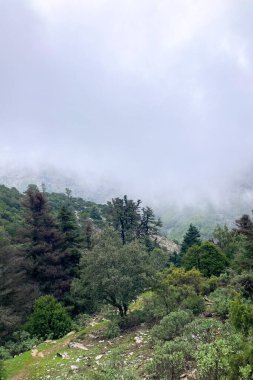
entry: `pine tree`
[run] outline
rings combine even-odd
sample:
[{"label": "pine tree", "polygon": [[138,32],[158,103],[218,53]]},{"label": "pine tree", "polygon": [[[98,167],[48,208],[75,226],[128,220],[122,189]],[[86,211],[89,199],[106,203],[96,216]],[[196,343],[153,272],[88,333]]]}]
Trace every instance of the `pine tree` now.
[{"label": "pine tree", "polygon": [[77,220],[75,215],[72,211],[69,206],[62,206],[58,216],[59,227],[61,235],[59,247],[64,254],[63,260],[64,266],[67,271],[69,268],[73,276],[76,272],[77,268],[80,258],[80,248],[82,240],[80,233],[80,228],[78,225]]},{"label": "pine tree", "polygon": [[191,223],[188,230],[184,236],[183,241],[181,247],[181,254],[183,254],[187,252],[189,248],[193,246],[194,245],[198,245],[201,243],[200,234],[199,230],[193,225]]},{"label": "pine tree", "polygon": [[126,195],[122,198],[124,199],[119,198],[115,198],[110,202],[107,203],[107,216],[110,223],[119,234],[123,245],[133,240],[136,236],[138,227],[141,220],[140,207],[141,201],[137,199],[137,202],[128,199]]},{"label": "pine tree", "polygon": [[1,226],[0,231],[0,343],[15,329],[17,329],[30,311],[32,306],[33,301],[37,295],[36,290],[29,282],[24,269],[24,262],[22,254],[18,247],[11,244],[11,240],[7,232]]},{"label": "pine tree", "polygon": [[157,235],[159,227],[161,227],[162,223],[160,219],[156,219],[155,216],[154,211],[149,207],[145,207],[147,208],[142,208],[142,211],[140,224],[137,230],[137,237],[148,236],[153,236]]},{"label": "pine tree", "polygon": [[66,292],[70,289],[70,269],[65,266],[66,258],[65,253],[61,248],[61,236],[54,219],[50,211],[46,196],[45,194],[39,191],[38,187],[34,185],[30,185],[25,193],[23,202],[24,210],[24,226],[21,233],[22,242],[26,253],[27,261],[26,269],[31,279],[38,284],[39,289],[42,294],[51,294],[60,300]]}]

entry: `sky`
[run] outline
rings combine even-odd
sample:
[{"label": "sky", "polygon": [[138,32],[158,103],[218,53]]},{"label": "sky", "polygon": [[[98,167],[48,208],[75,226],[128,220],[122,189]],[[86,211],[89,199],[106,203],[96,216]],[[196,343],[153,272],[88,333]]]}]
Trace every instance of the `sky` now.
[{"label": "sky", "polygon": [[39,169],[52,166],[65,173],[71,172],[82,178],[89,178],[108,187],[113,183],[128,192],[145,197],[188,199],[202,195],[220,196],[231,183],[251,168],[253,157],[253,72],[252,68],[253,50],[253,2],[248,0],[38,0],[0,0],[0,140],[1,168],[8,172],[9,164]]}]

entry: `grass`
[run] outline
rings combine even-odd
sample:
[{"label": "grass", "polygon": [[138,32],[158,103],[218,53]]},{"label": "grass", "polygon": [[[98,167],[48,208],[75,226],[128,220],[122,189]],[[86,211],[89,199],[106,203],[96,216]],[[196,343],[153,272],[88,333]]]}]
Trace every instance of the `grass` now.
[{"label": "grass", "polygon": [[[93,379],[94,372],[110,361],[114,352],[119,353],[123,361],[123,365],[132,369],[135,367],[140,371],[141,366],[151,354],[151,349],[146,338],[141,346],[136,343],[134,339],[137,335],[146,333],[144,328],[129,331],[116,338],[107,340],[103,336],[103,332],[108,325],[108,321],[104,320],[92,326],[91,325],[79,332],[69,336],[60,339],[55,342],[45,342],[36,347],[38,351],[43,353],[44,357],[32,357],[31,351],[24,353],[9,360],[5,361],[7,380],[48,380],[46,379],[61,380],[65,379],[72,380],[77,379],[78,375],[82,375],[81,379]],[[77,349],[68,347],[71,341],[76,342],[81,342],[88,350]],[[69,359],[64,359],[57,355],[57,353],[67,353]],[[71,368],[73,365],[78,366],[78,372],[76,375]]]}]

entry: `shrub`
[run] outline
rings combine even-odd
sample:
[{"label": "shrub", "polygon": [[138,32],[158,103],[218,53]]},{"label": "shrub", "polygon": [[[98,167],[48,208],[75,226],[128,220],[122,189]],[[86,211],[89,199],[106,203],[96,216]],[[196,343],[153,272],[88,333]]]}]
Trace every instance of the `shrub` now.
[{"label": "shrub", "polygon": [[[33,347],[39,343],[39,340],[35,337],[31,337],[31,335],[26,331],[22,330],[14,333],[11,340],[6,343],[4,348],[5,348],[0,354],[0,355],[3,354],[2,358],[4,359],[10,356],[18,355],[19,354],[28,351]],[[4,355],[9,355],[5,358]]]},{"label": "shrub", "polygon": [[204,318],[196,318],[191,322],[184,327],[183,337],[190,342],[197,348],[200,344],[205,343],[211,343],[216,339],[224,336],[228,336],[231,332],[229,326],[224,324],[220,321],[216,319],[210,318],[208,319]]},{"label": "shrub", "polygon": [[0,359],[0,380],[4,380],[5,379],[5,375],[4,364]]},{"label": "shrub", "polygon": [[204,311],[205,305],[203,297],[198,295],[195,292],[184,299],[181,304],[181,308],[189,310],[193,312],[193,314],[197,315]]},{"label": "shrub", "polygon": [[81,313],[82,314],[78,314],[76,318],[74,320],[72,324],[73,331],[74,330],[79,331],[83,329],[87,326],[87,323],[90,318],[91,317],[87,314]]},{"label": "shrub", "polygon": [[219,288],[214,291],[214,292],[210,294],[209,298],[212,303],[210,307],[211,311],[212,311],[218,314],[222,319],[226,319],[228,316],[229,311],[229,307],[231,300],[235,295],[235,291],[230,288]]},{"label": "shrub", "polygon": [[229,316],[231,322],[234,327],[245,335],[247,335],[252,332],[253,326],[253,305],[242,301],[239,297],[230,303]]},{"label": "shrub", "polygon": [[53,297],[48,295],[40,297],[35,303],[34,310],[28,321],[26,325],[26,329],[32,336],[36,336],[40,338],[45,339],[49,337],[56,339],[61,337],[65,335],[70,330],[72,325],[71,320],[64,307]]},{"label": "shrub", "polygon": [[110,339],[114,338],[120,335],[120,328],[118,322],[115,320],[111,320],[113,321],[110,321],[104,333],[105,338]]},{"label": "shrub", "polygon": [[153,359],[147,366],[147,371],[151,374],[152,378],[156,379],[173,380],[179,380],[180,376],[188,367],[189,363],[193,358],[193,350],[191,345],[189,342],[178,339],[168,342],[162,345],[158,345],[155,347],[155,351]]},{"label": "shrub", "polygon": [[252,340],[245,342],[245,339],[241,339],[241,342],[238,343],[237,349],[232,355],[230,358],[230,379],[233,380],[241,379],[244,380],[248,380],[252,379],[253,375],[253,353]]},{"label": "shrub", "polygon": [[218,339],[213,342],[205,344],[202,344],[197,352],[196,357],[197,361],[198,379],[203,380],[211,380],[228,379],[231,371],[230,368],[230,360],[231,356],[236,350],[240,341],[240,337],[234,335],[229,339]]},{"label": "shrub", "polygon": [[159,325],[153,327],[151,331],[151,335],[154,341],[155,340],[165,340],[163,341],[174,339],[176,336],[180,336],[183,331],[185,325],[192,321],[193,317],[191,313],[181,310],[179,311],[171,312],[170,314],[164,317],[161,321]]}]

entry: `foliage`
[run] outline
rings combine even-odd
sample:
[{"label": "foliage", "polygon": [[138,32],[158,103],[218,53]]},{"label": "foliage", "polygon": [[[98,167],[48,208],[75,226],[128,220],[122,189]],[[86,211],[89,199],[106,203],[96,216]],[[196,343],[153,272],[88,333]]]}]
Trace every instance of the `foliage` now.
[{"label": "foliage", "polygon": [[92,250],[87,250],[82,257],[80,265],[80,278],[75,280],[73,286],[73,294],[77,297],[87,298],[88,303],[90,299],[103,301],[110,304],[118,309],[121,316],[126,315],[129,303],[137,297],[142,292],[149,282],[149,277],[153,271],[149,263],[149,257],[147,253],[139,243],[135,242],[122,246],[120,240],[114,231],[109,230],[102,233],[98,238]]},{"label": "foliage", "polygon": [[89,322],[90,317],[89,315],[84,313],[79,313],[75,318],[72,323],[72,326],[73,330],[78,331],[82,330],[83,329],[87,326],[88,320]]},{"label": "foliage", "polygon": [[118,323],[116,319],[112,319],[114,320],[110,321],[104,333],[105,338],[110,339],[114,338],[120,335],[120,328]]},{"label": "foliage", "polygon": [[187,252],[189,248],[193,246],[194,245],[198,245],[201,243],[200,234],[199,230],[193,225],[191,223],[188,230],[184,236],[183,241],[181,247],[181,254],[183,254]]},{"label": "foliage", "polygon": [[231,260],[237,255],[241,252],[244,252],[245,248],[245,238],[242,234],[238,234],[235,230],[230,230],[226,225],[222,227],[217,225],[213,232],[213,237],[216,244],[216,245],[220,247],[222,251],[229,260]]},{"label": "foliage", "polygon": [[0,347],[0,359],[6,359],[10,357],[11,356],[19,355],[19,354],[29,350],[33,347],[39,343],[39,339],[36,337],[31,337],[31,336],[27,331],[21,330],[16,332],[12,335],[11,340],[10,340],[6,342],[4,347]]},{"label": "foliage", "polygon": [[203,276],[200,272],[200,271],[194,268],[188,271],[183,268],[173,268],[166,271],[164,273],[164,280],[165,284],[174,286],[179,287],[184,286],[184,285],[192,287],[192,288],[197,294],[201,293],[205,283],[205,280]]},{"label": "foliage", "polygon": [[143,238],[156,235],[158,232],[158,228],[162,226],[161,219],[156,220],[153,210],[149,207],[144,208],[140,209],[141,200],[134,201],[128,199],[126,195],[122,198],[115,198],[111,201],[107,203],[106,213],[108,220],[110,224],[118,233],[121,239],[123,245],[132,241],[136,238]]},{"label": "foliage", "polygon": [[20,326],[31,309],[32,303],[36,294],[28,280],[24,268],[24,259],[20,251],[17,246],[12,244],[9,234],[5,231],[4,227],[0,227],[0,306],[0,344],[11,335],[12,332]]},{"label": "foliage", "polygon": [[183,331],[185,325],[192,321],[193,317],[189,312],[182,310],[178,311],[175,311],[166,316],[160,321],[159,325],[154,326],[152,330],[151,331],[151,335],[153,338],[153,340],[161,340],[163,341],[170,340],[180,335]]},{"label": "foliage", "polygon": [[199,245],[195,245],[190,248],[184,256],[183,260],[183,264],[186,269],[191,269],[195,267],[197,269],[205,276],[209,277],[213,275],[218,275],[222,273],[226,267],[228,263],[226,258],[224,254],[222,253],[221,249],[212,243],[207,241],[202,243]]},{"label": "foliage", "polygon": [[215,340],[214,342],[202,344],[196,354],[198,374],[200,380],[215,380],[228,379],[230,371],[230,358],[236,349],[238,344],[238,339],[235,335],[233,338],[228,340],[223,338]]},{"label": "foliage", "polygon": [[4,380],[5,378],[5,374],[4,365],[3,361],[0,360],[0,380]]},{"label": "foliage", "polygon": [[186,370],[188,366],[188,362],[193,359],[192,348],[191,344],[189,342],[179,339],[175,339],[177,340],[167,342],[163,345],[159,344],[155,347],[155,350],[153,360],[147,366],[148,371],[154,379],[175,380],[179,380],[182,373]]},{"label": "foliage", "polygon": [[34,310],[29,319],[26,325],[26,329],[32,336],[36,336],[40,338],[45,339],[51,337],[55,339],[64,336],[71,328],[71,320],[63,306],[52,296],[41,296],[35,303]]},{"label": "foliage", "polygon": [[204,311],[205,307],[205,303],[203,297],[193,292],[194,293],[190,294],[185,298],[183,300],[180,306],[180,308],[192,311],[194,315],[197,315]]},{"label": "foliage", "polygon": [[205,343],[210,343],[214,341],[218,338],[230,336],[231,334],[231,329],[230,325],[222,323],[222,322],[214,318],[196,318],[184,326],[183,334],[182,337],[193,345],[195,349],[198,349],[199,345]]},{"label": "foliage", "polygon": [[247,334],[252,333],[253,325],[253,304],[244,301],[239,297],[238,297],[230,303],[229,317],[232,324],[237,330],[242,332],[245,335],[249,335]]},{"label": "foliage", "polygon": [[210,308],[211,311],[216,313],[218,315],[223,319],[225,319],[228,317],[230,305],[231,300],[235,297],[236,293],[235,290],[230,287],[220,287],[210,294],[209,297],[211,303]]},{"label": "foliage", "polygon": [[239,275],[233,277],[231,281],[231,285],[239,292],[243,295],[242,296],[252,301],[253,301],[253,272],[251,271],[247,272],[246,270]]}]

